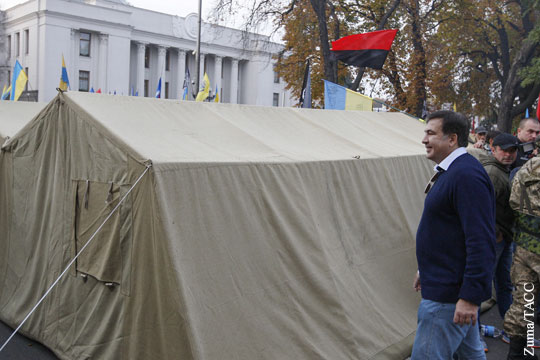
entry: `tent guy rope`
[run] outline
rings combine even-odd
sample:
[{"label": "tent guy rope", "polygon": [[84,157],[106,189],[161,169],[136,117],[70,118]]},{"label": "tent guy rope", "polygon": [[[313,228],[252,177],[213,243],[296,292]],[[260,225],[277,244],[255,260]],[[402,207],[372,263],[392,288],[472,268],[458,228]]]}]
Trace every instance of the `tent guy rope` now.
[{"label": "tent guy rope", "polygon": [[0,353],[4,349],[9,342],[20,329],[37,308],[43,301],[56,285],[63,276],[73,264],[85,249],[99,232],[105,224],[116,211],[139,182],[146,173],[148,172],[152,165],[151,163],[146,165],[146,168],[127,192],[111,212],[94,233],[75,256],[69,263],[62,272],[36,304],[4,343],[0,349]]}]

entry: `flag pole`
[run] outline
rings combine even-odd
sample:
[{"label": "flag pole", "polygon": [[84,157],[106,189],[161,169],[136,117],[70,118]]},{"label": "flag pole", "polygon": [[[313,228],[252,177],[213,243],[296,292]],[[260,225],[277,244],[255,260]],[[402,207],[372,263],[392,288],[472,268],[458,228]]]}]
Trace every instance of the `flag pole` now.
[{"label": "flag pole", "polygon": [[202,4],[202,0],[199,0],[198,9],[198,28],[196,56],[196,85],[195,90],[198,94],[199,90],[200,84],[200,51],[201,29],[201,20]]}]

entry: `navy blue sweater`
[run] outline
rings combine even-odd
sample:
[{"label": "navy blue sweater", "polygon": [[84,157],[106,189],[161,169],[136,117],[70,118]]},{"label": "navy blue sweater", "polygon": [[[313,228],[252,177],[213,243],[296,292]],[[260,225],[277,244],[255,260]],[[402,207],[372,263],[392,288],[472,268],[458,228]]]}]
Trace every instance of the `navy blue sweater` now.
[{"label": "navy blue sweater", "polygon": [[478,161],[468,153],[455,159],[446,171],[441,174],[425,198],[424,209],[416,237],[416,251],[421,284],[422,298],[443,303],[456,303],[460,298],[479,305],[483,301],[491,297],[491,285],[495,259],[495,203],[493,186],[486,172]]}]

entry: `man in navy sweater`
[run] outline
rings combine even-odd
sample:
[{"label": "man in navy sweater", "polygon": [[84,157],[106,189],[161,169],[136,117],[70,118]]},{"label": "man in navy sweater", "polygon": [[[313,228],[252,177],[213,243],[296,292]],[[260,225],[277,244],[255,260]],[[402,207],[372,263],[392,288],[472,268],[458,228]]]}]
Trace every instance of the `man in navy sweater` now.
[{"label": "man in navy sweater", "polygon": [[455,353],[460,359],[486,359],[476,323],[479,305],[491,297],[492,276],[495,260],[495,209],[494,188],[485,170],[477,160],[466,152],[469,128],[467,119],[461,114],[449,111],[437,111],[428,116],[423,142],[427,153],[427,158],[435,162],[436,178],[428,185],[423,214],[417,231],[416,251],[419,270],[414,281],[414,288],[421,291],[422,299],[418,312],[418,325],[411,360],[430,359],[450,360]]}]

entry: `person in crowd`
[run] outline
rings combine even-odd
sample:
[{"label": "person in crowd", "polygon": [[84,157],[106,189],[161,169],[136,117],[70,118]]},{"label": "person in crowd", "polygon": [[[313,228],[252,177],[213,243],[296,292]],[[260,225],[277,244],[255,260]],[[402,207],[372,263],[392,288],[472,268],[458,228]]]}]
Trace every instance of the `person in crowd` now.
[{"label": "person in crowd", "polygon": [[[513,301],[504,318],[504,331],[510,336],[510,346],[507,360],[527,360],[538,359],[531,344],[538,348],[539,342],[534,339],[534,330],[529,337],[531,325],[536,320],[539,295],[540,285],[540,218],[520,212],[515,212],[514,237],[515,250],[511,270],[511,280],[514,286]],[[510,177],[511,182],[521,167],[517,167],[512,170]],[[540,142],[540,134],[534,141]]]},{"label": "person in crowd", "polygon": [[513,237],[513,233],[512,229],[514,221],[514,213],[510,206],[509,201],[511,189],[509,180],[510,166],[515,160],[517,153],[518,141],[516,137],[505,133],[501,133],[492,141],[492,156],[483,159],[482,164],[491,180],[495,190],[496,212],[496,243],[495,247],[496,253],[496,264],[494,270],[494,281],[497,298],[498,309],[502,319],[512,302],[512,284],[510,278],[510,270],[512,259],[512,254],[511,245]]},{"label": "person in crowd", "polygon": [[490,298],[493,269],[495,265],[495,202],[493,185],[482,165],[466,152],[469,123],[463,115],[450,111],[437,111],[428,116],[423,140],[428,158],[436,163],[436,173],[426,188],[426,199],[416,238],[416,252],[419,271],[415,276],[413,287],[421,292],[422,298],[418,311],[418,325],[411,360],[430,359],[449,360],[456,354],[462,359],[485,359],[485,353],[481,343],[477,321],[478,308],[481,302]]},{"label": "person in crowd", "polygon": [[474,145],[467,146],[467,152],[473,156],[481,162],[490,156],[492,153],[491,149],[493,140],[496,136],[500,134],[501,132],[497,130],[491,130],[486,133],[485,141],[483,147],[479,148],[474,147]]},{"label": "person in crowd", "polygon": [[475,137],[476,141],[473,146],[475,148],[484,148],[485,143],[486,143],[487,130],[484,126],[480,126],[476,128],[475,133]]},{"label": "person in crowd", "polygon": [[[525,118],[520,121],[517,131],[517,137],[520,144],[528,143],[534,141],[536,137],[540,135],[540,123],[538,119],[534,118]],[[538,154],[538,149],[536,149],[531,152],[525,152],[523,148],[519,146],[516,160],[511,167],[512,169],[521,166],[531,158]]]},{"label": "person in crowd", "polygon": [[491,130],[487,132],[486,137],[484,148],[488,154],[492,154],[493,142],[494,138],[498,136],[501,132],[497,130]]}]

